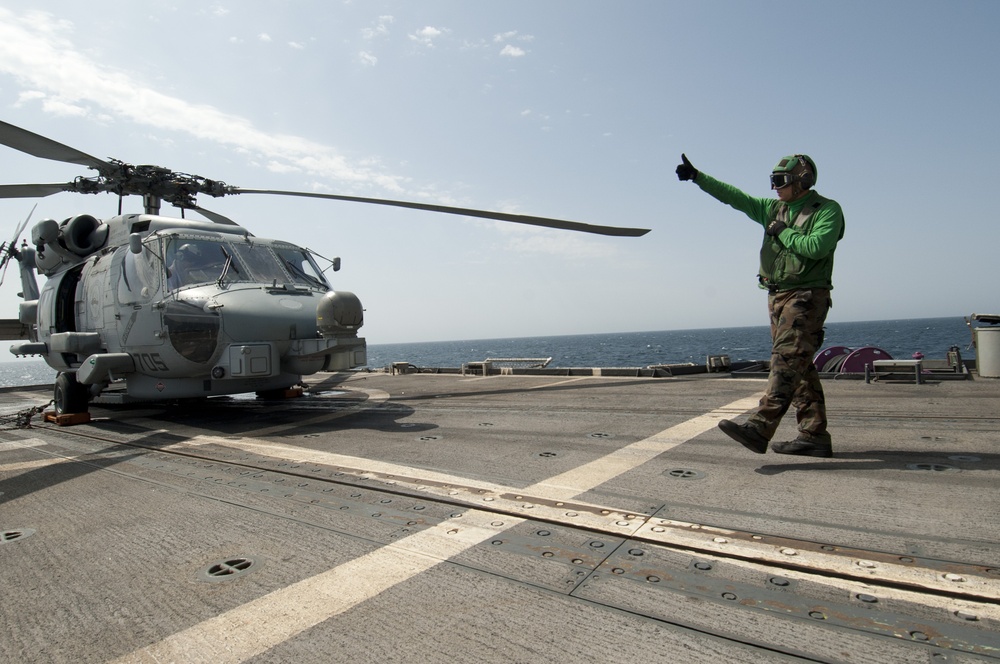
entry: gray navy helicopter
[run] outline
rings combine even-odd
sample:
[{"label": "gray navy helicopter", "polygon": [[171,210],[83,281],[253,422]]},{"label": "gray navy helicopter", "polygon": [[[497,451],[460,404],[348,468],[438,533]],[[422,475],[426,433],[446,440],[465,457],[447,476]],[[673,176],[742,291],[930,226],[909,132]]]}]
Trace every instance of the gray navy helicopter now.
[{"label": "gray navy helicopter", "polygon": [[[0,267],[5,272],[10,259],[19,263],[22,291],[17,325],[27,338],[9,348],[15,356],[39,355],[55,370],[54,405],[57,414],[87,413],[91,399],[100,395],[117,402],[184,399],[255,392],[265,396],[291,396],[304,376],[323,371],[345,371],[367,364],[365,340],[357,335],[364,322],[361,301],[351,292],[331,289],[325,270],[339,271],[340,259],[328,260],[294,243],[257,237],[227,217],[197,206],[196,195],[263,194],[319,198],[400,207],[605,235],[639,237],[649,229],[602,226],[555,219],[401,201],[304,192],[242,188],[153,165],[134,165],[113,159],[103,160],[0,120],[0,143],[29,155],[88,167],[98,174],[64,183],[0,185],[0,198],[36,198],[69,191],[84,194],[110,193],[119,196],[119,215],[104,220],[85,213],[58,222],[49,218],[33,224],[29,241],[17,243],[31,215],[20,224],[11,241],[0,246]],[[129,195],[142,196],[144,213],[122,214],[122,200]],[[181,209],[181,218],[159,215],[163,201]],[[184,210],[198,211],[208,221],[184,219]],[[47,278],[39,291],[36,270]]]}]

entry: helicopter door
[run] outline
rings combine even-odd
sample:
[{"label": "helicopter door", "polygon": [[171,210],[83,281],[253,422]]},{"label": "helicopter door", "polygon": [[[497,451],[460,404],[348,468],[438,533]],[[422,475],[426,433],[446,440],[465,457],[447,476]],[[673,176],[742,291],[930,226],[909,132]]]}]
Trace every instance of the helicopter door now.
[{"label": "helicopter door", "polygon": [[77,332],[76,309],[76,301],[77,287],[80,281],[83,265],[79,265],[70,269],[60,282],[56,292],[56,299],[54,305],[54,332]]},{"label": "helicopter door", "polygon": [[[77,333],[77,308],[76,295],[84,265],[77,265],[48,280],[42,290],[37,309],[39,338],[51,345],[53,352],[47,355],[46,360],[51,366],[60,370],[67,370],[75,367],[79,360],[74,352],[70,352],[66,346],[66,333]],[[56,343],[52,337],[61,334],[62,340]]]},{"label": "helicopter door", "polygon": [[98,257],[87,262],[89,266],[84,272],[80,289],[82,309],[79,313],[78,326],[82,329],[89,331],[103,331],[105,327],[106,315],[106,308],[113,297],[108,287],[109,281],[110,261]]}]

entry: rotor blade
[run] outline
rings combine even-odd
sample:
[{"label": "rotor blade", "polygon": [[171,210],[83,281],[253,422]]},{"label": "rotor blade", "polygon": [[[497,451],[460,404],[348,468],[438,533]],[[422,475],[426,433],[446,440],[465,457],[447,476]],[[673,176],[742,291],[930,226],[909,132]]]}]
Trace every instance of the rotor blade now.
[{"label": "rotor blade", "polygon": [[233,187],[231,193],[267,194],[319,198],[383,205],[505,221],[558,229],[584,232],[610,236],[638,237],[648,233],[649,229],[591,225],[586,223],[539,217],[420,203],[329,194],[276,190],[245,189]]},{"label": "rotor blade", "polygon": [[29,212],[26,218],[18,224],[10,244],[11,248],[15,246],[22,232],[29,222],[34,212],[37,208],[37,202]]},{"label": "rotor blade", "polygon": [[53,183],[49,184],[20,184],[0,185],[0,198],[24,198],[43,197],[65,191],[73,191],[73,185],[64,183]]},{"label": "rotor blade", "polygon": [[50,139],[2,121],[0,121],[0,143],[37,157],[81,165],[94,168],[101,172],[114,170],[114,166],[108,162],[91,156],[76,149],[62,144]]},{"label": "rotor blade", "polygon": [[5,244],[0,250],[1,255],[0,258],[0,267],[2,267],[2,271],[0,271],[0,286],[3,283],[10,260],[16,250],[17,241],[30,220],[37,206],[37,202],[23,221],[18,224],[13,237],[9,244]]},{"label": "rotor blade", "polygon": [[191,209],[193,209],[209,220],[220,224],[238,226],[236,222],[222,215],[198,206],[196,206]]}]

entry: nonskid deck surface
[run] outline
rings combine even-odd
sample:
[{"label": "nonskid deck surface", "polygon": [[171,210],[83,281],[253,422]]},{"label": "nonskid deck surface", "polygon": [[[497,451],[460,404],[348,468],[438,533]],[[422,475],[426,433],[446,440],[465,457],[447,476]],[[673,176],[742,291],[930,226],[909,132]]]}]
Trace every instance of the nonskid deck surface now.
[{"label": "nonskid deck surface", "polygon": [[[836,456],[826,459],[751,454],[716,428],[719,418],[740,418],[757,404],[764,381],[713,376],[642,378],[396,374],[322,375],[303,398],[280,402],[230,398],[166,405],[95,407],[89,424],[61,427],[33,417],[31,429],[10,424],[0,432],[0,660],[50,662],[157,661],[254,662],[277,661],[743,661],[782,660],[918,662],[1000,660],[999,381],[983,380],[915,384],[825,381]],[[46,403],[49,390],[25,388],[0,392],[0,417]],[[789,414],[777,438],[795,437],[794,416]]]}]

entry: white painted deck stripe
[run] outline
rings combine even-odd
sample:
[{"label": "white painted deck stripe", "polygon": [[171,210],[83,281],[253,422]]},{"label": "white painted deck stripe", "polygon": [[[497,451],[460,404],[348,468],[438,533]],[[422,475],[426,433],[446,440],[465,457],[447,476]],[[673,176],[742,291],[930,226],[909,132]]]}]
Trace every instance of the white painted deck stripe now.
[{"label": "white painted deck stripe", "polygon": [[753,408],[759,403],[760,395],[739,400],[703,415],[674,426],[650,437],[620,448],[605,456],[522,490],[533,497],[541,497],[556,500],[569,500],[645,463],[659,455],[717,426],[718,421]]},{"label": "white painted deck stripe", "polygon": [[269,594],[184,630],[166,639],[121,658],[117,662],[142,663],[176,662],[222,664],[241,662],[265,652],[288,639],[389,589],[480,543],[523,520],[505,516],[503,528],[488,526],[497,516],[469,509],[460,519],[452,519],[302,581]]},{"label": "white painted deck stripe", "polygon": [[60,457],[54,457],[47,459],[42,459],[33,461],[7,464],[0,464],[0,473],[7,472],[16,472],[36,469],[75,460],[70,458]]},{"label": "white painted deck stripe", "polygon": [[[172,661],[226,663],[245,661],[324,621],[349,609],[523,521],[512,517],[504,517],[502,527],[491,526],[497,515],[466,509],[462,517],[449,520],[329,570],[230,610],[121,658],[118,662],[165,662]],[[591,490],[600,484],[704,432],[721,418],[757,405],[758,396],[739,400],[628,446],[585,466],[582,472],[569,471],[524,491],[542,489],[568,497]],[[609,463],[608,471],[600,472],[601,463]],[[233,445],[237,440],[212,441]]]},{"label": "white painted deck stripe", "polygon": [[[75,461],[75,457],[59,456],[49,456],[45,458],[31,461],[5,463],[7,464],[0,463],[0,473],[5,472],[15,472],[35,469],[69,461]],[[48,443],[36,438],[19,441],[11,441],[0,443],[0,453],[9,450],[39,447],[46,445]]]}]

